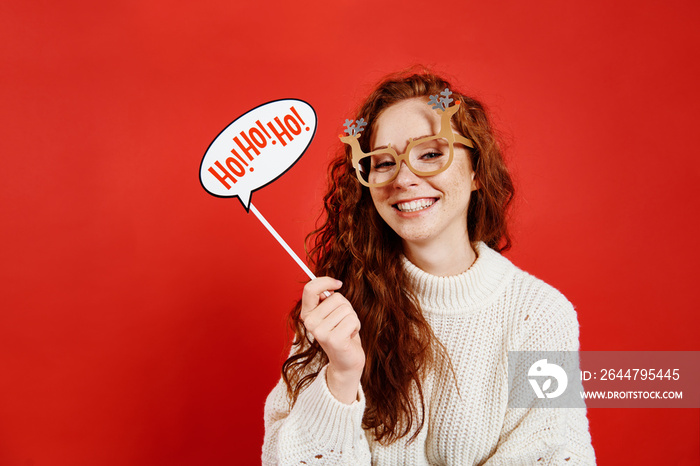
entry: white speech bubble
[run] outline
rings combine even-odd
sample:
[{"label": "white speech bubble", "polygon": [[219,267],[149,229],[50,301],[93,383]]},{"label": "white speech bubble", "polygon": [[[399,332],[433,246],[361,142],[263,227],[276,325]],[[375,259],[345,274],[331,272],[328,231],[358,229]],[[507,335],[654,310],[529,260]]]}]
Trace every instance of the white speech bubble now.
[{"label": "white speech bubble", "polygon": [[274,181],[287,171],[303,154],[310,144],[315,134],[317,123],[316,113],[308,103],[297,99],[283,99],[266,103],[249,111],[232,122],[215,138],[206,151],[200,167],[200,182],[207,192],[218,197],[238,197],[246,210],[250,209],[252,193]]}]

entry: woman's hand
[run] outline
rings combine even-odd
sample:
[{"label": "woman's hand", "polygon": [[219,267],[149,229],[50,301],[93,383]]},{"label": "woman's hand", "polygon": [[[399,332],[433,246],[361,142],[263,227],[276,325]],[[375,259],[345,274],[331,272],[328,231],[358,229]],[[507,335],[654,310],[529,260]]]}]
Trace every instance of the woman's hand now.
[{"label": "woman's hand", "polygon": [[329,359],[329,364],[326,375],[328,388],[339,401],[349,404],[356,400],[357,392],[365,361],[365,357],[359,336],[360,322],[350,302],[339,293],[333,293],[327,298],[322,294],[326,291],[333,291],[339,289],[343,283],[329,277],[321,277],[311,281],[304,287],[300,317],[309,333],[319,342]]}]

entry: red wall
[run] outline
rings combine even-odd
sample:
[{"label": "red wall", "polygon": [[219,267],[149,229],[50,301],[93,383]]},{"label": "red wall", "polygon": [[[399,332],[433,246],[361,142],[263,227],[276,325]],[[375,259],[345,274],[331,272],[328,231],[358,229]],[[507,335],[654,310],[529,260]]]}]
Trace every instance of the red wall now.
[{"label": "red wall", "polygon": [[[257,464],[263,437],[263,402],[277,378],[286,349],[285,314],[298,296],[305,276],[253,217],[246,214],[237,200],[212,198],[198,184],[199,162],[210,141],[235,117],[266,101],[289,97],[305,99],[318,111],[318,132],[307,153],[284,177],[253,196],[253,202],[298,253],[319,209],[328,154],[337,146],[342,123],[371,84],[385,73],[416,63],[433,65],[489,104],[507,141],[518,190],[511,261],[561,289],[578,309],[583,350],[700,350],[695,291],[700,257],[697,186],[700,176],[696,135],[700,111],[698,2],[587,1],[419,2],[322,1],[261,3],[208,0],[193,2],[3,2],[0,6],[1,171],[0,196],[0,465],[132,465]],[[588,413],[599,464],[700,464],[700,409],[597,410]]]}]

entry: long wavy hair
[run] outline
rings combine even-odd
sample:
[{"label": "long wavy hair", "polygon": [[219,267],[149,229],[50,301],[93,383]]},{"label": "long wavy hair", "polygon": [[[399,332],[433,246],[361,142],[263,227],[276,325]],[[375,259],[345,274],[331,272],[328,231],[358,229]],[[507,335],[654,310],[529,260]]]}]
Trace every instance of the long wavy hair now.
[{"label": "long wavy hair", "polygon": [[[412,440],[423,427],[425,410],[422,377],[432,364],[449,358],[424,317],[402,266],[402,240],[381,218],[374,207],[369,190],[361,185],[355,175],[349,146],[343,146],[329,165],[328,188],[324,198],[324,211],[319,220],[318,228],[307,237],[308,257],[318,276],[331,276],[344,282],[341,292],[353,306],[361,323],[360,334],[366,360],[361,382],[366,399],[363,427],[372,430],[377,441],[387,445],[407,435],[417,425]],[[467,215],[468,234],[471,242],[482,241],[497,251],[507,250],[511,244],[506,222],[507,210],[514,193],[513,184],[484,106],[477,100],[457,91],[445,80],[427,70],[413,70],[387,76],[360,106],[356,119],[363,118],[370,123],[360,139],[363,150],[368,153],[376,120],[384,109],[405,99],[423,97],[438,94],[448,87],[462,103],[451,121],[457,131],[474,142],[475,147],[470,153],[478,189],[471,194]],[[291,400],[295,402],[301,391],[314,380],[328,359],[318,342],[310,340],[300,317],[301,302],[290,311],[290,325],[295,335],[293,352],[283,365],[282,372]]]}]

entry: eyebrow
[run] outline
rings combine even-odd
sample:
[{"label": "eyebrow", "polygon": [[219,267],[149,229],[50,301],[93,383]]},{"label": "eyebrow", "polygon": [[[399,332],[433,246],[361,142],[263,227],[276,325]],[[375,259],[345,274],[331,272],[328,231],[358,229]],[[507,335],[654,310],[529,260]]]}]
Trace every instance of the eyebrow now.
[{"label": "eyebrow", "polygon": [[[414,141],[430,137],[437,136],[437,134],[430,134],[422,136],[412,138],[408,140],[409,144]],[[388,145],[384,145],[382,146],[376,147],[370,150],[373,152],[379,150],[388,148]]]}]

